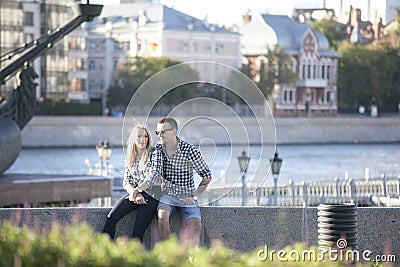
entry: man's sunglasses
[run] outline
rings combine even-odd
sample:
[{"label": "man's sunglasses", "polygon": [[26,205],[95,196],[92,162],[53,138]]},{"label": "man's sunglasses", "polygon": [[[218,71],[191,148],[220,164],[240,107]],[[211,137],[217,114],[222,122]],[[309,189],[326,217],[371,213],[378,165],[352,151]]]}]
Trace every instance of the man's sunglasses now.
[{"label": "man's sunglasses", "polygon": [[158,131],[159,130],[155,130],[156,135],[163,134],[167,131],[173,130],[171,127],[170,129],[166,129]]}]

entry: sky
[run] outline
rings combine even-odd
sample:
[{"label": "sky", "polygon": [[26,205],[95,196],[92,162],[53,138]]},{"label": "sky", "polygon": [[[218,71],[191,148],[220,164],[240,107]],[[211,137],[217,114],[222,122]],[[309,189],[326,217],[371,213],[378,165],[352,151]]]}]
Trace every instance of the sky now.
[{"label": "sky", "polygon": [[[207,20],[211,23],[215,23],[221,25],[230,25],[235,24],[240,25],[242,21],[242,16],[246,11],[250,11],[251,14],[256,15],[261,13],[280,14],[291,16],[294,8],[322,8],[324,0],[160,0],[161,3],[199,19],[204,19],[207,15]],[[107,5],[119,3],[119,0],[90,0],[90,3],[95,4],[102,4]],[[340,7],[332,6],[340,2],[337,0],[325,0],[326,6],[330,8],[338,8]]]},{"label": "sky", "polygon": [[[215,23],[222,26],[223,25],[229,26],[233,24],[241,25],[242,21],[242,15],[250,10],[250,14],[255,15],[262,13],[285,15],[291,16],[294,8],[321,8],[325,5],[326,8],[334,8],[336,16],[340,16],[340,3],[342,3],[343,12],[350,7],[350,3],[355,8],[360,8],[363,10],[362,15],[363,20],[368,20],[367,6],[368,0],[157,0],[165,5],[199,19],[204,19],[207,15],[207,20],[211,23]],[[95,4],[113,5],[118,4],[121,0],[90,0],[90,3]]]}]

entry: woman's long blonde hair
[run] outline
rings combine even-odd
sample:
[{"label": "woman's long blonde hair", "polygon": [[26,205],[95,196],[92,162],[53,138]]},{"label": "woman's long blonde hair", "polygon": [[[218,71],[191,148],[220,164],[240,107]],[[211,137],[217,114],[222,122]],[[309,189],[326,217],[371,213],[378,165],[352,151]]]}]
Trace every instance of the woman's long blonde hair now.
[{"label": "woman's long blonde hair", "polygon": [[148,155],[152,147],[151,137],[149,132],[145,126],[141,125],[136,125],[131,129],[127,145],[127,165],[132,174],[132,168],[134,163],[135,157],[136,157],[138,153],[138,149],[135,143],[136,140],[138,135],[139,129],[143,129],[146,133],[148,136],[148,142],[145,148],[145,150],[140,159],[140,163],[144,165],[145,165],[147,161]]}]

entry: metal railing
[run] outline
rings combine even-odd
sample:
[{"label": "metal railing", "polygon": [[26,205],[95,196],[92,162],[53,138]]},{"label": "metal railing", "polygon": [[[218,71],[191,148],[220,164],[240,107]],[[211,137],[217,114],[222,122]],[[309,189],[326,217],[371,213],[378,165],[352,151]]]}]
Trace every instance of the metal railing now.
[{"label": "metal railing", "polygon": [[[287,184],[281,184],[277,186],[277,206],[317,206],[322,203],[329,204],[348,203],[352,203],[358,206],[400,206],[400,176],[395,178],[388,178],[383,176],[382,178],[370,179],[355,179],[313,182],[301,182],[295,183],[291,181]],[[206,191],[202,197],[202,203],[206,203],[212,206],[240,206],[242,199],[242,186],[229,189],[225,188],[221,188],[215,189],[211,188]],[[256,188],[248,188],[246,198],[247,202],[246,206],[270,206],[274,205],[275,194],[273,185],[267,185]]]}]

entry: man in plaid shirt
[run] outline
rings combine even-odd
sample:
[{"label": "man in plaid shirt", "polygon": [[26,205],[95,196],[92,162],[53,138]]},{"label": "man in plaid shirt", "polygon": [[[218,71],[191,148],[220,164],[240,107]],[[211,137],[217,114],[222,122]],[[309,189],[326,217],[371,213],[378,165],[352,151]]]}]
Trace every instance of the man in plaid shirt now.
[{"label": "man in plaid shirt", "polygon": [[[198,202],[199,197],[211,181],[211,172],[197,147],[184,141],[177,137],[177,132],[178,128],[176,120],[172,118],[163,118],[158,122],[156,133],[161,140],[156,145],[157,150],[162,152],[163,164],[162,163],[163,173],[163,179],[162,183],[163,195],[160,200],[158,207],[158,222],[161,239],[167,239],[170,234],[170,228],[169,221],[170,215],[178,209],[184,221],[184,225],[187,226],[194,246],[198,246],[200,242],[201,227],[202,229],[200,208]],[[202,180],[197,188],[195,187],[194,176],[194,170],[198,173]]]}]

